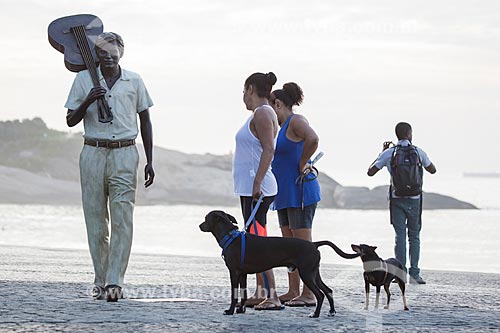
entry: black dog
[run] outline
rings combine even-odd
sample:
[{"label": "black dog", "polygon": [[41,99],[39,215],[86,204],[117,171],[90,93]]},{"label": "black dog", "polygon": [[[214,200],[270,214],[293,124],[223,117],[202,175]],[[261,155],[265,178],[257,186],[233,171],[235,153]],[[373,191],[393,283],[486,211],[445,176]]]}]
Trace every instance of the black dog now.
[{"label": "black dog", "polygon": [[[247,298],[247,274],[251,274],[263,272],[275,267],[288,267],[290,271],[297,269],[302,280],[314,294],[317,301],[315,311],[309,316],[318,318],[325,295],[329,301],[330,307],[329,316],[333,316],[335,312],[332,291],[321,279],[319,272],[320,254],[317,248],[324,245],[330,245],[341,257],[349,259],[356,258],[360,254],[346,254],[329,241],[311,242],[294,238],[270,237],[261,237],[248,234],[241,235],[238,231],[237,221],[230,215],[222,211],[212,211],[205,217],[205,221],[199,225],[202,232],[211,232],[220,244],[228,243],[224,240],[233,238],[225,248],[224,260],[230,272],[231,286],[231,307],[223,313],[232,316],[238,299],[238,287],[242,292],[241,302],[236,312],[245,313],[245,305]],[[242,245],[243,239],[245,245],[242,253]]]},{"label": "black dog", "polygon": [[409,310],[407,306],[405,292],[405,283],[404,279],[406,274],[400,261],[394,258],[387,259],[385,261],[378,256],[375,251],[376,247],[367,245],[366,244],[356,245],[352,244],[351,246],[352,250],[359,254],[363,263],[364,271],[365,289],[366,303],[365,310],[368,310],[369,300],[370,283],[376,287],[376,299],[375,308],[378,308],[381,286],[383,285],[387,295],[387,303],[385,309],[389,309],[390,297],[389,286],[394,279],[397,282],[401,290],[403,299],[404,310]]}]

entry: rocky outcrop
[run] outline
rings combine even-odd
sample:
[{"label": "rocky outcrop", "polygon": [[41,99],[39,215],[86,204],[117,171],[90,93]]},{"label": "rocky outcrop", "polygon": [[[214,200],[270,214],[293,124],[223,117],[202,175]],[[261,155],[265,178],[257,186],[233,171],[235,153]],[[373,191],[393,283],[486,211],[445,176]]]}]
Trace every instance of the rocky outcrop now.
[{"label": "rocky outcrop", "polygon": [[[333,201],[336,208],[349,209],[375,209],[388,208],[388,196],[389,186],[381,186],[370,189],[366,187],[350,187],[338,186],[333,194]],[[455,199],[451,197],[434,193],[425,193],[424,191],[423,198],[424,209],[475,209],[476,207],[469,203]]]},{"label": "rocky outcrop", "polygon": [[[36,118],[31,120],[0,122],[0,203],[47,204],[80,204],[80,193],[78,159],[82,144],[81,134],[72,134],[47,128],[42,119]],[[232,184],[231,163],[232,155],[188,154],[155,146],[154,159],[156,176],[154,186],[145,190],[143,186],[143,173],[139,171],[139,183],[137,197],[137,204],[188,204],[211,205],[238,205],[238,199],[233,195]],[[387,187],[378,187],[371,190],[363,187],[344,187],[323,172],[319,176],[322,193],[321,207],[326,208],[355,209],[387,209]],[[472,209],[473,205],[440,194],[426,193],[424,202],[427,209]],[[144,161],[143,149],[139,146],[140,157]]]}]

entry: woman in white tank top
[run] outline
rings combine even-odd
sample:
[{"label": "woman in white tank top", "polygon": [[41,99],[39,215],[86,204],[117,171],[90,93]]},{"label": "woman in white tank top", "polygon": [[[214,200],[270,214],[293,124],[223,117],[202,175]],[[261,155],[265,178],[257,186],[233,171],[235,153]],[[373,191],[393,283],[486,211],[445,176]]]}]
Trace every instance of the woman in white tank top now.
[{"label": "woman in white tank top", "polygon": [[[267,166],[269,158],[268,154],[275,149],[275,138],[274,123],[278,124],[276,114],[269,105],[264,104],[259,106],[255,109],[236,135],[236,147],[233,160],[233,169],[234,189],[235,195],[251,197],[258,199],[261,193],[266,197],[275,196],[277,193],[277,183],[269,165]],[[258,125],[260,131],[255,130]],[[262,141],[257,135],[263,138]]]},{"label": "woman in white tank top", "polygon": [[[233,171],[234,191],[240,198],[244,224],[250,216],[253,206],[262,193],[264,198],[255,216],[255,221],[250,226],[248,232],[260,236],[267,236],[266,223],[266,217],[269,207],[277,193],[277,182],[271,170],[271,164],[274,154],[276,139],[279,127],[276,114],[268,102],[272,87],[277,81],[276,76],[271,72],[266,74],[260,73],[255,73],[248,77],[244,84],[243,99],[247,109],[252,112],[248,119],[236,135],[236,146],[233,161]],[[254,295],[247,300],[247,307],[255,306],[255,310],[274,310],[283,308],[276,292],[274,275],[272,269],[262,273],[257,274],[257,287]]]}]

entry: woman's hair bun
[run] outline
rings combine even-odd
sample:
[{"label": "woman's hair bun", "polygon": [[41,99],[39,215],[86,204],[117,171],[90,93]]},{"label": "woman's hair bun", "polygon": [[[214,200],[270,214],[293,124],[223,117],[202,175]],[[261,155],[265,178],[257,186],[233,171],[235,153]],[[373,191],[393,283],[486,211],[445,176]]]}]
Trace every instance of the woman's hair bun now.
[{"label": "woman's hair bun", "polygon": [[276,76],[273,72],[270,72],[266,74],[267,79],[270,84],[270,85],[274,85],[277,81],[277,77]]},{"label": "woman's hair bun", "polygon": [[304,97],[302,89],[295,83],[293,82],[288,82],[290,83],[285,83],[282,88],[285,94],[289,97],[292,102],[292,105],[296,105],[299,106],[302,102]]}]

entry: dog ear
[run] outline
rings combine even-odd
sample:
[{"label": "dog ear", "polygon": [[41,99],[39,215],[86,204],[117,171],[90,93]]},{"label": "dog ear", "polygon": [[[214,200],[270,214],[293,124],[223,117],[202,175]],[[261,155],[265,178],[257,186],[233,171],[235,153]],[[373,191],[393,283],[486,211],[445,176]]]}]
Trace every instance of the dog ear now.
[{"label": "dog ear", "polygon": [[353,251],[357,253],[361,253],[362,252],[360,247],[359,245],[351,244],[351,247]]},{"label": "dog ear", "polygon": [[371,248],[370,246],[371,250],[375,251],[377,248],[377,246],[371,246]]},{"label": "dog ear", "polygon": [[214,211],[214,214],[220,219],[225,222],[230,222],[235,225],[237,226],[238,224],[235,218],[231,215],[223,211]]},{"label": "dog ear", "polygon": [[231,215],[226,213],[226,214],[231,222],[236,225],[238,225],[238,223],[235,218]]},{"label": "dog ear", "polygon": [[224,212],[215,210],[211,212],[210,211],[209,215],[213,215],[214,216],[218,219],[225,221],[227,221],[226,214]]}]

